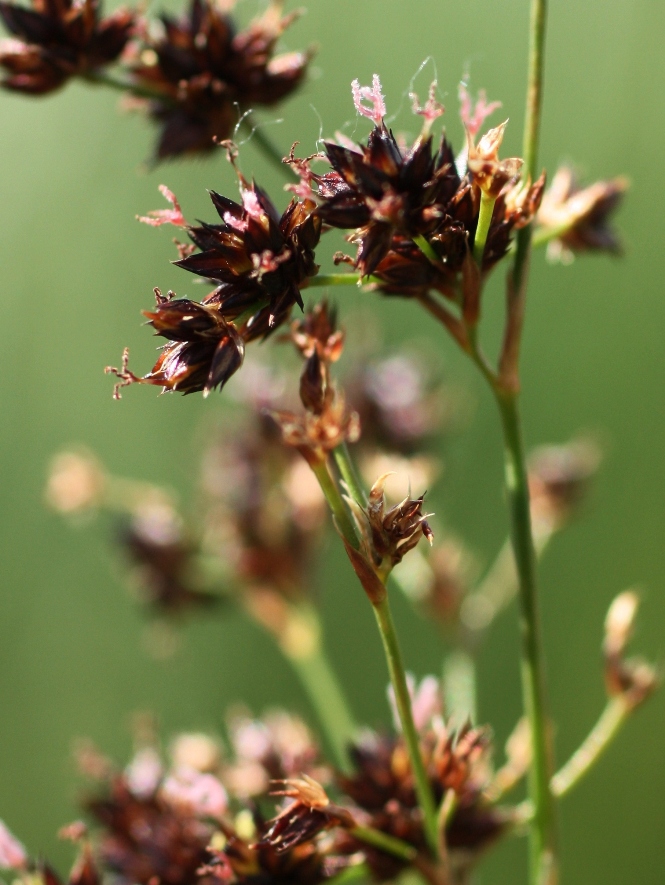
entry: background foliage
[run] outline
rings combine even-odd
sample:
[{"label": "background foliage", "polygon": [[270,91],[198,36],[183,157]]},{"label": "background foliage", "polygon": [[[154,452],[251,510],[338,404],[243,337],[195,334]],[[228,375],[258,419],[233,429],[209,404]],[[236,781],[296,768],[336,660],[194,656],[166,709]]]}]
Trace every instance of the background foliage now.
[{"label": "background foliage", "polygon": [[[117,404],[101,369],[130,344],[135,369],[151,366],[153,343],[140,325],[139,309],[150,306],[154,284],[198,298],[191,279],[170,265],[171,236],[135,224],[134,215],[161,204],[156,185],[163,182],[178,194],[188,217],[209,217],[206,187],[234,191],[233,176],[220,151],[211,161],[173,164],[148,173],[139,166],[152,141],[146,122],[117,112],[115,95],[75,84],[52,99],[31,101],[0,95],[0,189],[3,223],[0,247],[4,331],[0,367],[4,379],[0,458],[3,504],[0,514],[0,813],[31,849],[66,864],[70,852],[56,841],[56,829],[76,815],[76,784],[70,750],[73,737],[88,736],[120,759],[128,753],[130,713],[154,710],[167,734],[179,729],[222,729],[225,705],[242,699],[256,711],[280,703],[307,709],[292,675],[265,638],[237,616],[189,625],[180,652],[164,664],[144,653],[145,622],[123,589],[122,573],[100,525],[75,532],[42,506],[47,461],[56,449],[77,440],[93,448],[113,471],[169,484],[183,494],[196,482],[197,454],[212,423],[224,414],[224,397],[159,397],[150,389],[133,389]],[[540,254],[534,264],[524,360],[524,411],[528,445],[563,440],[581,428],[601,434],[608,456],[585,516],[555,542],[542,568],[545,630],[560,761],[579,743],[603,704],[599,648],[603,615],[612,596],[635,582],[645,590],[639,644],[648,655],[662,655],[665,614],[665,421],[662,281],[665,274],[657,164],[665,126],[654,90],[665,70],[661,46],[665,9],[657,0],[621,0],[608,4],[551,4],[542,161],[552,173],[559,160],[571,160],[591,178],[627,173],[633,184],[620,219],[628,245],[623,261],[586,258],[569,267],[547,268]],[[268,132],[285,149],[296,136],[309,153],[321,128],[327,134],[353,121],[349,82],[380,73],[397,129],[413,125],[405,92],[424,57],[433,57],[448,107],[447,126],[458,144],[456,84],[467,67],[474,90],[485,86],[511,119],[506,153],[519,152],[527,30],[527,0],[453,2],[389,0],[312,0],[307,14],[288,36],[290,49],[318,41],[317,77],[283,111],[284,122]],[[629,725],[606,759],[562,808],[563,872],[568,883],[662,882],[665,713],[661,692]],[[467,387],[474,418],[447,448],[445,475],[432,494],[439,537],[451,526],[488,559],[505,537],[498,428],[494,410],[479,381],[423,313],[405,303],[382,302],[380,315],[386,346],[414,338],[443,349],[447,375]],[[329,646],[358,713],[375,725],[387,720],[384,665],[371,613],[338,550],[326,549],[321,571]],[[494,724],[499,745],[514,723],[519,707],[515,617],[502,618],[481,661],[481,717]],[[397,604],[408,666],[419,674],[439,670],[440,640],[399,600]],[[515,884],[524,845],[508,842],[485,867],[483,882]],[[243,167],[276,193],[282,184],[249,143],[242,151]],[[352,289],[334,295],[349,326],[354,309],[363,334],[374,332]],[[415,83],[424,94],[433,69],[431,62]],[[256,6],[248,0],[239,6],[240,17],[250,18]],[[502,295],[497,280],[494,297],[497,319]]]}]

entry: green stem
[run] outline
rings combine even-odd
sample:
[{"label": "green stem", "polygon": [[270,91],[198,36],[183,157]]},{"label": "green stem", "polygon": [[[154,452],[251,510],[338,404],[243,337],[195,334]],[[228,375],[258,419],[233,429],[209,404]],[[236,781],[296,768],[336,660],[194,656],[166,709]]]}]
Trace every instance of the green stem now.
[{"label": "green stem", "polygon": [[335,274],[318,274],[308,279],[302,288],[309,288],[351,285],[359,286],[371,284],[380,284],[382,281],[377,277],[370,275],[363,278],[360,274],[352,273],[337,273]]},{"label": "green stem", "polygon": [[[543,98],[543,85],[547,8],[547,0],[531,0],[528,78],[526,109],[523,140],[523,177],[533,180],[537,177],[538,152]],[[532,235],[532,225],[527,225],[518,232],[516,254],[513,271],[515,289],[518,293],[525,282]]]},{"label": "green stem", "polygon": [[162,101],[168,104],[173,104],[173,98],[162,91],[148,86],[135,83],[130,80],[123,77],[117,77],[107,71],[97,70],[82,75],[82,79],[90,83],[97,85],[102,85],[120,92],[133,95],[139,98]]},{"label": "green stem", "polygon": [[329,469],[328,462],[324,461],[311,466],[323,493],[329,505],[339,529],[348,544],[357,550],[360,546],[355,527],[342,497]]},{"label": "green stem", "polygon": [[414,242],[431,263],[437,266],[441,266],[441,259],[432,246],[423,235],[418,235],[413,237]]},{"label": "green stem", "polygon": [[291,180],[292,176],[291,167],[283,162],[285,156],[265,133],[262,127],[254,122],[251,115],[247,115],[242,120],[241,126],[248,134],[248,141],[251,141],[271,164],[282,174]]},{"label": "green stem", "polygon": [[334,450],[334,457],[342,477],[348,488],[350,493],[357,503],[363,506],[367,506],[367,496],[365,492],[354,462],[346,441],[345,441]]},{"label": "green stem", "polygon": [[534,810],[530,833],[530,880],[533,885],[542,885],[555,881],[555,808],[550,783],[553,772],[553,763],[550,739],[550,724],[546,699],[543,647],[538,606],[535,553],[532,536],[527,472],[521,432],[517,394],[496,392],[496,396],[501,416],[505,450],[505,481],[510,513],[511,538],[518,577],[520,612],[521,644],[521,670],[525,712],[529,723],[532,751],[532,758],[529,774],[529,794]]},{"label": "green stem", "polygon": [[630,713],[630,708],[622,697],[611,698],[607,704],[597,723],[582,744],[568,761],[552,778],[551,787],[553,794],[558,797],[566,795],[591,769],[601,757],[609,746],[627,719]]},{"label": "green stem", "polygon": [[437,810],[421,753],[419,741],[413,718],[411,699],[408,689],[402,656],[390,607],[388,595],[384,599],[374,604],[373,607],[383,644],[403,734],[409,755],[417,797],[423,814],[425,831],[428,843],[434,857],[438,857],[440,849],[438,835]]},{"label": "green stem", "polygon": [[322,645],[320,620],[317,612],[312,606],[302,604],[295,607],[289,625],[279,642],[281,649],[293,667],[317,716],[338,768],[343,771],[349,769],[348,746],[357,728],[340,684]]},{"label": "green stem", "polygon": [[357,826],[350,830],[351,834],[360,841],[386,852],[406,862],[411,862],[417,857],[417,851],[414,847],[403,841],[382,832],[371,827]]},{"label": "green stem", "polygon": [[485,248],[493,214],[496,197],[487,194],[483,191],[481,195],[480,209],[477,227],[474,240],[473,250],[474,258],[478,266],[482,269],[482,264]]}]

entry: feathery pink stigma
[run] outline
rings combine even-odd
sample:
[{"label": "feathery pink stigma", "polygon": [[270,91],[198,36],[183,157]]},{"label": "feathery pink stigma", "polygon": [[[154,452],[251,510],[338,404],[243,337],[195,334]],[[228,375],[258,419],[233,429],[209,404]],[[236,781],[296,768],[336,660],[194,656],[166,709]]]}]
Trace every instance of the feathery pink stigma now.
[{"label": "feathery pink stigma", "polygon": [[140,222],[156,227],[166,224],[172,224],[178,227],[186,227],[186,223],[179,202],[173,193],[164,185],[160,185],[159,190],[168,202],[172,205],[173,209],[156,210],[150,211],[147,216],[136,216]]},{"label": "feathery pink stigma", "polygon": [[[373,74],[372,87],[366,86],[361,87],[357,79],[353,81],[351,85],[354,104],[358,113],[372,120],[378,127],[386,113],[386,108],[384,98],[382,93],[380,80],[378,75]],[[369,107],[363,104],[363,100],[370,103]]]},{"label": "feathery pink stigma", "polygon": [[408,94],[412,101],[412,109],[415,114],[423,116],[429,125],[436,119],[444,113],[445,109],[443,105],[436,100],[437,81],[435,79],[431,84],[429,89],[428,98],[424,106],[420,106],[418,96],[415,92]]},{"label": "feathery pink stigma", "polygon": [[485,90],[479,90],[478,97],[475,105],[472,109],[472,104],[470,96],[464,84],[460,83],[459,89],[460,111],[460,115],[463,123],[468,133],[473,137],[477,134],[487,117],[491,115],[494,111],[501,107],[502,103],[498,101],[488,103]]}]

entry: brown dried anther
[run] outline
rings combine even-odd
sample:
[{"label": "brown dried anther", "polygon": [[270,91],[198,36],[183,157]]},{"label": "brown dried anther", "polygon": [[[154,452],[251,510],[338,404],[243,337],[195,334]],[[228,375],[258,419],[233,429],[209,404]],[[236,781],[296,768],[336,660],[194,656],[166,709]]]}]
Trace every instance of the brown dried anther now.
[{"label": "brown dried anther", "polygon": [[179,19],[166,15],[161,16],[165,35],[158,39],[148,39],[140,63],[132,70],[136,83],[164,95],[148,102],[149,115],[162,126],[155,154],[158,159],[213,150],[216,142],[230,137],[241,113],[251,108],[274,105],[293,92],[303,79],[310,55],[296,51],[275,56],[275,46],[282,33],[298,15],[281,16],[282,0],[271,0],[266,12],[238,33],[232,20],[214,0],[192,0],[188,13]]},{"label": "brown dried anther", "polygon": [[621,177],[606,181],[600,181],[584,188],[580,187],[572,170],[562,166],[557,172],[550,187],[545,194],[536,219],[539,226],[538,234],[548,238],[553,238],[548,247],[548,256],[554,259],[571,260],[575,253],[589,251],[603,251],[618,255],[621,251],[621,241],[610,225],[611,217],[618,206],[628,186],[627,180]]},{"label": "brown dried anther", "polygon": [[136,22],[135,12],[121,8],[106,18],[100,18],[100,0],[33,0],[33,9],[2,1],[0,5],[0,17],[10,32],[17,38],[0,42],[0,64],[7,72],[2,84],[7,89],[35,95],[48,93],[63,85],[70,77],[90,74],[118,59],[133,32]]}]

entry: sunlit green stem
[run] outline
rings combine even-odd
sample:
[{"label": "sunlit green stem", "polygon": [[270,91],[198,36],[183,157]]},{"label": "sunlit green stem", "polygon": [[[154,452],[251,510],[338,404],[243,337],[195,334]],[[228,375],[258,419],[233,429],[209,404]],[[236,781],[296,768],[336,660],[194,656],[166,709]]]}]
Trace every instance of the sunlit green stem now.
[{"label": "sunlit green stem", "polygon": [[318,614],[313,607],[301,605],[294,608],[294,614],[280,639],[280,647],[296,672],[320,723],[322,731],[332,751],[336,766],[342,771],[349,770],[348,745],[357,729],[342,689],[321,643],[321,627]]},{"label": "sunlit green stem", "polygon": [[333,286],[340,286],[351,285],[360,286],[368,284],[376,284],[382,281],[378,278],[371,275],[363,277],[359,274],[355,273],[339,273],[335,274],[317,274],[316,276],[308,278],[303,288],[311,288]]},{"label": "sunlit green stem", "polygon": [[351,830],[351,834],[361,841],[388,853],[406,862],[412,862],[417,855],[417,851],[414,847],[403,841],[370,827],[357,826]]},{"label": "sunlit green stem", "polygon": [[157,89],[144,85],[136,83],[129,79],[120,75],[115,75],[107,71],[99,70],[91,71],[81,76],[86,81],[98,85],[102,85],[120,92],[142,98],[158,100],[167,104],[172,104],[173,100],[169,95]]},{"label": "sunlit green stem", "polygon": [[268,136],[264,133],[264,127],[256,123],[251,115],[247,115],[242,118],[242,127],[248,134],[248,140],[255,145],[264,156],[275,168],[280,174],[284,175],[291,180],[293,176],[290,165],[283,163],[284,155]]},{"label": "sunlit green stem", "polygon": [[390,607],[388,594],[383,599],[373,605],[375,615],[383,643],[396,705],[411,764],[418,801],[423,813],[425,829],[428,843],[435,857],[439,855],[440,849],[438,836],[437,811],[430,783],[425,768],[412,712],[411,699],[408,689],[402,656]]},{"label": "sunlit green stem", "polygon": [[367,505],[367,497],[356,467],[346,442],[334,449],[334,457],[343,479],[347,486],[352,497],[362,506]]},{"label": "sunlit green stem", "polygon": [[347,508],[336,484],[330,472],[327,460],[311,465],[312,469],[318,481],[324,495],[330,507],[338,527],[344,538],[354,549],[358,549],[359,543],[355,528]]},{"label": "sunlit green stem", "polygon": [[441,265],[441,260],[432,246],[423,235],[418,235],[413,237],[414,242],[428,259],[432,263],[436,265]]},{"label": "sunlit green stem", "polygon": [[624,698],[616,697],[609,701],[595,726],[578,749],[563,767],[552,777],[551,788],[553,793],[558,797],[564,796],[577,785],[582,778],[586,775],[601,757],[612,742],[629,716],[631,711]]},{"label": "sunlit green stem", "polygon": [[517,394],[496,392],[501,417],[504,441],[505,463],[505,481],[510,514],[511,539],[518,577],[520,610],[522,683],[525,711],[529,723],[532,751],[532,759],[529,772],[529,794],[534,810],[530,831],[531,885],[543,885],[555,882],[555,807],[550,785],[553,769],[549,719],[546,698],[543,649],[538,606],[535,552],[532,537],[527,470],[521,432]]},{"label": "sunlit green stem", "polygon": [[483,191],[481,195],[480,208],[478,222],[474,240],[473,250],[474,258],[479,267],[482,267],[482,261],[493,214],[496,197],[487,194]]}]

